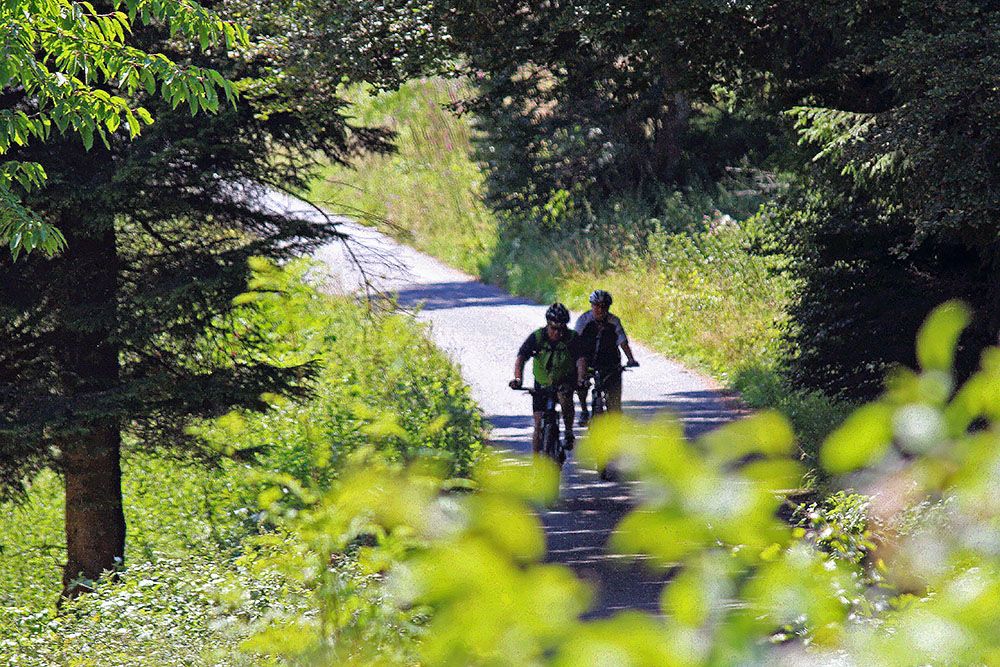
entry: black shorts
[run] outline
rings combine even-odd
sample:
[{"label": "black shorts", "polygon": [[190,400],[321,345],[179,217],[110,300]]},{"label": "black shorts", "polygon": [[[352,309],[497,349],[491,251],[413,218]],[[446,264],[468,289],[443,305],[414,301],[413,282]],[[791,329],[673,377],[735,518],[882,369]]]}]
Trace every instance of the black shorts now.
[{"label": "black shorts", "polygon": [[[533,412],[544,412],[546,409],[546,397],[544,393],[536,391],[532,396],[532,408]],[[558,392],[560,401],[564,402],[572,397],[572,384],[566,383],[559,386]],[[544,388],[536,381],[533,387],[537,390]]]}]

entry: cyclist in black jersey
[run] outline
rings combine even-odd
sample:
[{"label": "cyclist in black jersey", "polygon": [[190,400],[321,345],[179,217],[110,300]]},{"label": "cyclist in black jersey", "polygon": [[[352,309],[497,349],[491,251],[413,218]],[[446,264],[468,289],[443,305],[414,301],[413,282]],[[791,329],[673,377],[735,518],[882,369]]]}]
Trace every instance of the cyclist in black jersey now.
[{"label": "cyclist in black jersey", "polygon": [[[608,410],[613,411],[621,411],[621,359],[619,348],[625,353],[628,367],[635,367],[639,365],[634,356],[629,344],[628,338],[619,318],[609,312],[613,299],[607,291],[598,289],[591,293],[589,300],[592,309],[579,317],[574,328],[584,343],[590,366],[601,371],[605,379],[605,387],[608,393]],[[590,417],[587,408],[587,385],[578,391],[581,408],[581,425],[585,425]]]}]

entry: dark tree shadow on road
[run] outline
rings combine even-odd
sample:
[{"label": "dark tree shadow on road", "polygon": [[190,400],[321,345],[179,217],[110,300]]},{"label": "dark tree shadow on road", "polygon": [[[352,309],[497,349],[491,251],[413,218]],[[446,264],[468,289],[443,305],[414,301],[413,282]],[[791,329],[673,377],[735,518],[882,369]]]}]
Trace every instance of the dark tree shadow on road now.
[{"label": "dark tree shadow on road", "polygon": [[[493,427],[498,429],[507,428],[531,428],[533,424],[533,417],[529,414],[521,415],[490,415],[488,418]],[[526,409],[530,409],[530,404],[526,403]]]},{"label": "dark tree shadow on road", "polygon": [[408,309],[437,310],[470,307],[486,307],[509,306],[538,305],[530,300],[514,297],[493,286],[477,282],[455,281],[423,285],[401,290],[398,294],[398,305]]},{"label": "dark tree shadow on road", "polygon": [[664,396],[663,400],[645,401],[623,401],[623,410],[626,415],[643,419],[648,419],[664,414],[671,414],[684,421],[685,433],[689,438],[697,436],[726,424],[739,416],[735,413],[732,400],[718,394],[706,391],[674,392]]},{"label": "dark tree shadow on road", "polygon": [[[554,506],[538,513],[545,528],[547,544],[546,561],[567,566],[594,588],[594,602],[586,618],[606,617],[624,609],[637,609],[660,614],[659,601],[663,588],[676,572],[676,567],[653,563],[650,559],[614,553],[607,543],[621,519],[635,507],[634,490],[629,482],[603,482],[595,471],[569,464],[564,470],[560,501]],[[624,401],[623,410],[626,415],[644,420],[666,414],[682,420],[686,436],[693,438],[738,418],[743,412],[730,396],[708,390],[677,392],[656,396],[650,400]],[[525,404],[525,413],[518,415],[492,415],[488,417],[496,430],[490,443],[507,454],[527,454],[530,450],[530,433],[532,419]]]}]

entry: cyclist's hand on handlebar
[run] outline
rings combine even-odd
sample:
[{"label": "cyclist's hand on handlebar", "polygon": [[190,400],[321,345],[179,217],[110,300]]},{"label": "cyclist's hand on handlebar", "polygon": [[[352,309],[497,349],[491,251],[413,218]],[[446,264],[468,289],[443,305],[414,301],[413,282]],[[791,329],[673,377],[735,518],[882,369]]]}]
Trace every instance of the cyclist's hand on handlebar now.
[{"label": "cyclist's hand on handlebar", "polygon": [[522,380],[518,379],[513,379],[508,383],[510,388],[516,390],[522,388]]},{"label": "cyclist's hand on handlebar", "polygon": [[640,365],[638,361],[633,359],[627,362],[626,367],[630,368],[639,367],[639,364]]}]

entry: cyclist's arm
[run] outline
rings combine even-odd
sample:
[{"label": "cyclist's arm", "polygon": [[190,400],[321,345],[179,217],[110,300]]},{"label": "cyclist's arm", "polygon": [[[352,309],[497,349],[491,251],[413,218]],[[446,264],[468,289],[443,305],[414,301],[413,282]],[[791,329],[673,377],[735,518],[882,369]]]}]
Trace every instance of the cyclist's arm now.
[{"label": "cyclist's arm", "polygon": [[537,352],[536,347],[536,342],[534,332],[526,338],[518,350],[514,368],[514,381],[523,382],[523,372],[526,361],[530,358]]},{"label": "cyclist's arm", "polygon": [[624,352],[629,363],[635,364],[636,362],[634,355],[630,347],[629,341],[620,319],[615,316],[612,321],[615,331],[618,345]]},{"label": "cyclist's arm", "polygon": [[626,356],[629,363],[633,364],[637,363],[633,353],[628,342],[627,341],[620,345]]},{"label": "cyclist's arm", "polygon": [[514,379],[519,382],[523,382],[523,372],[525,364],[527,360],[524,356],[518,355],[515,362],[514,369]]}]

